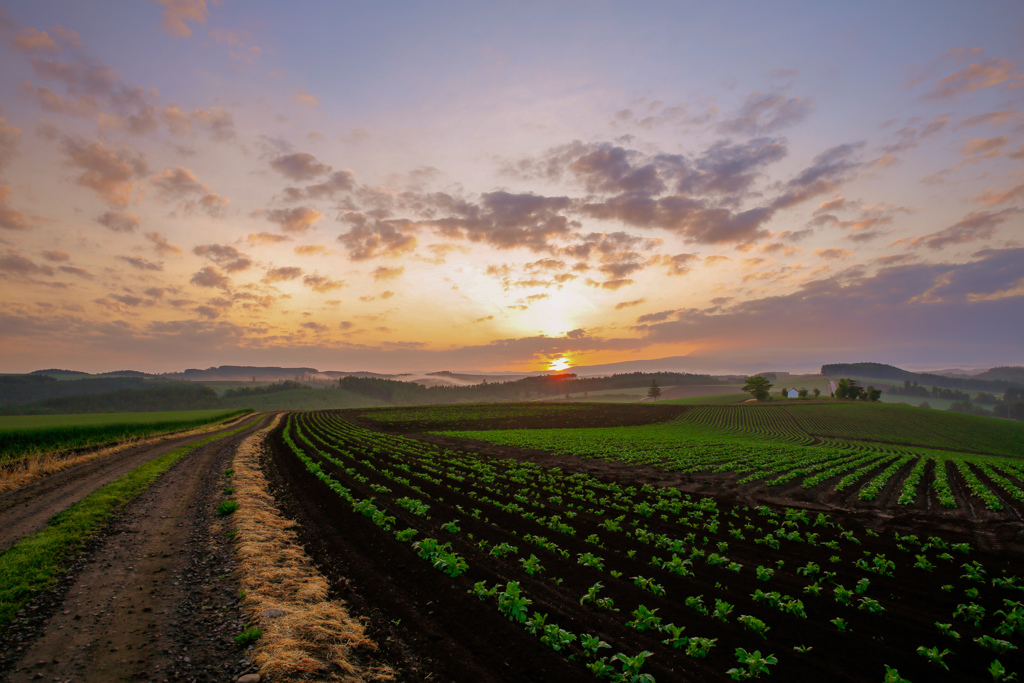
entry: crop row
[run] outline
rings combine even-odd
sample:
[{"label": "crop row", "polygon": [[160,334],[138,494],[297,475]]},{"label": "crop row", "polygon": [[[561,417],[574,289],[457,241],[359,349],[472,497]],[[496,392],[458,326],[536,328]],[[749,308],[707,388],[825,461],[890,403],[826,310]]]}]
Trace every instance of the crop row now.
[{"label": "crop row", "polygon": [[[765,508],[721,508],[711,499],[695,499],[674,489],[628,486],[525,462],[490,459],[356,427],[329,413],[289,415],[281,437],[289,450],[349,507],[451,578],[453,586],[479,596],[482,608],[520,625],[541,644],[585,664],[598,678],[639,681],[641,675],[684,671],[707,677],[735,676],[755,649],[768,646],[779,656],[766,669],[789,680],[826,677],[835,665],[829,653],[861,648],[886,661],[851,654],[846,665],[881,679],[883,664],[913,669],[922,660],[915,649],[939,641],[940,633],[925,630],[911,613],[922,606],[944,619],[958,610],[960,567],[972,552],[968,546],[931,538],[898,537],[894,543],[869,530],[844,528],[824,515]],[[974,575],[996,580],[970,603],[985,611],[981,619],[960,628],[974,636],[994,638],[1016,623],[996,614],[1003,600],[1019,600],[1018,579],[972,563]],[[962,661],[979,662],[989,654],[981,643],[957,645]],[[880,648],[869,635],[883,629],[901,635]]]}]

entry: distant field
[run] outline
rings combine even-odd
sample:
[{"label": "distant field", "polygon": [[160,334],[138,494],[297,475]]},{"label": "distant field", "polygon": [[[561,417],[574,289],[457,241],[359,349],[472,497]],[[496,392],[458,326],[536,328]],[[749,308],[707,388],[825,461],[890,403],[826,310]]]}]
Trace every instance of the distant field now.
[{"label": "distant field", "polygon": [[[1024,423],[895,405],[826,401],[778,401],[768,404],[678,406],[683,412],[674,420],[636,426],[578,428],[568,419],[558,428],[528,429],[526,422],[540,423],[540,415],[520,416],[520,428],[467,430],[456,418],[467,416],[448,413],[451,426],[443,434],[522,448],[547,450],[552,453],[656,466],[687,473],[735,474],[738,484],[814,489],[820,496],[854,492],[859,501],[874,501],[884,490],[887,503],[912,504],[926,492],[945,508],[958,508],[971,497],[995,512],[1024,501]],[[419,419],[430,418],[424,410]]]},{"label": "distant field", "polygon": [[301,389],[290,391],[284,391],[261,395],[222,399],[222,406],[233,408],[251,408],[258,411],[281,410],[318,410],[373,407],[388,405],[385,402],[341,389]]},{"label": "distant field", "polygon": [[723,393],[715,395],[701,395],[682,398],[666,399],[661,399],[656,402],[660,404],[685,405],[716,405],[741,403],[751,398],[750,394],[744,393]]},{"label": "distant field", "polygon": [[0,416],[0,462],[33,453],[58,450],[63,451],[115,442],[134,437],[141,437],[159,433],[186,429],[225,419],[245,411],[237,409],[134,413],[111,413],[62,415]]}]

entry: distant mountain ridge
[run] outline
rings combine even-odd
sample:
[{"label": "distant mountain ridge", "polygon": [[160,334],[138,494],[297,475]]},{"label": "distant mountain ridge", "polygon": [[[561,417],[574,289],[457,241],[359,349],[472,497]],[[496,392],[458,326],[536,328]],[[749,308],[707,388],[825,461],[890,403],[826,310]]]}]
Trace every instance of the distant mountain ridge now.
[{"label": "distant mountain ridge", "polygon": [[[821,367],[821,375],[832,378],[845,377],[860,377],[898,382],[915,381],[919,384],[968,391],[1002,392],[1011,387],[1024,387],[1024,368],[995,368],[975,377],[956,377],[927,373],[915,373],[890,365],[870,362],[827,364]],[[1019,380],[1002,379],[1015,375],[999,371],[1020,369],[1023,373]],[[1001,379],[986,379],[982,376],[993,373]]]}]

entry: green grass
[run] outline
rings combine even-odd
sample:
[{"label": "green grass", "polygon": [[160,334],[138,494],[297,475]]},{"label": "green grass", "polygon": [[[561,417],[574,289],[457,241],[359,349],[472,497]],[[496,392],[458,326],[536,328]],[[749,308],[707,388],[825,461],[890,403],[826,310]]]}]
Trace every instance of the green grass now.
[{"label": "green grass", "polygon": [[63,451],[117,442],[132,437],[142,437],[160,433],[187,429],[229,418],[244,412],[238,409],[214,410],[66,415],[0,416],[0,462],[40,452],[59,450]]},{"label": "green grass", "polygon": [[52,518],[44,529],[24,539],[0,554],[0,629],[5,628],[23,606],[29,602],[41,591],[52,588],[60,576],[65,573],[69,558],[79,552],[87,541],[98,533],[115,514],[144,491],[161,475],[190,452],[211,442],[245,430],[249,426],[242,426],[226,434],[211,436],[178,448],[141,465],[125,475],[89,495]]},{"label": "green grass", "polygon": [[319,410],[374,407],[389,405],[385,402],[340,389],[309,389],[277,392],[268,394],[227,399],[222,399],[221,403],[226,407],[241,408],[251,408],[258,411],[281,410]]}]

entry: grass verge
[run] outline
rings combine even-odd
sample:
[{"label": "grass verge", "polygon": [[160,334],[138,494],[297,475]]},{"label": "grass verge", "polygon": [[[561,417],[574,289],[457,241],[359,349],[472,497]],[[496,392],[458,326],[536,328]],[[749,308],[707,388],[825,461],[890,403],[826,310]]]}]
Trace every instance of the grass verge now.
[{"label": "grass verge", "polygon": [[346,683],[393,680],[393,673],[386,667],[369,666],[360,661],[376,650],[376,644],[365,635],[363,625],[348,614],[341,602],[328,599],[328,582],[318,571],[298,541],[294,528],[297,524],[281,515],[258,463],[265,446],[266,435],[281,420],[279,415],[270,426],[245,440],[235,452],[232,483],[239,507],[232,518],[236,525],[236,552],[239,559],[238,570],[244,606],[262,633],[255,641],[252,656],[262,675],[273,680],[305,680],[311,676],[320,681],[342,681]]},{"label": "grass verge", "polygon": [[183,446],[143,464],[116,480],[100,488],[52,518],[44,529],[23,539],[0,554],[0,629],[6,628],[18,611],[41,591],[52,588],[60,576],[66,572],[68,558],[79,551],[88,540],[97,534],[114,515],[145,490],[161,475],[190,452],[211,442],[248,429],[246,425],[226,433],[214,435]]}]

